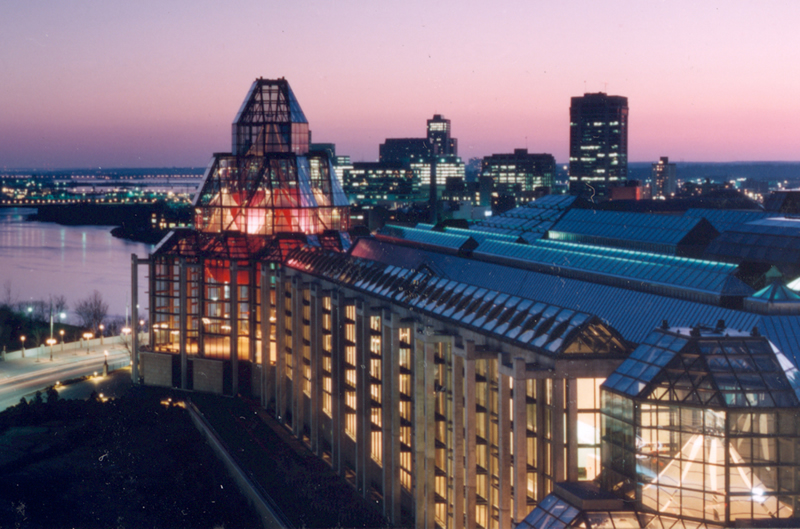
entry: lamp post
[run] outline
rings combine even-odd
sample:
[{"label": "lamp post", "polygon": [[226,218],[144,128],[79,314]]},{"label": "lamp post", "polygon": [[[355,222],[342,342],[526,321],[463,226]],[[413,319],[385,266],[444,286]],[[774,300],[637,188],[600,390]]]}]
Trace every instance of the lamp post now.
[{"label": "lamp post", "polygon": [[23,335],[21,335],[20,338],[22,345],[22,358],[25,358],[25,340],[27,338]]},{"label": "lamp post", "polygon": [[58,341],[53,338],[51,338],[47,340],[47,343],[50,347],[50,360],[52,363],[53,359],[53,345]]},{"label": "lamp post", "polygon": [[64,345],[64,336],[65,332],[62,328],[59,332],[59,333],[61,337],[61,350],[63,353]]},{"label": "lamp post", "polygon": [[100,337],[100,345],[103,346],[104,332],[104,326],[102,323],[99,325]]},{"label": "lamp post", "polygon": [[104,359],[103,372],[103,376],[106,377],[108,376],[108,350],[104,351]]},{"label": "lamp post", "polygon": [[83,334],[84,341],[85,339],[87,343],[87,355],[91,353],[88,341],[93,338],[93,333],[89,332],[87,332]]}]

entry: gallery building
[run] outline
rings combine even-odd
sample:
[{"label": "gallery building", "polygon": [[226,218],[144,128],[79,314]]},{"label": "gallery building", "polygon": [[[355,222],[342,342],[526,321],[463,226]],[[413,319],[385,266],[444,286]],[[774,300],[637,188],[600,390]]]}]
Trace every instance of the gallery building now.
[{"label": "gallery building", "polygon": [[[697,431],[685,432],[682,412],[641,408],[656,397],[669,406],[700,409],[700,424],[714,423],[727,406],[749,406],[755,382],[740,374],[719,386],[721,378],[699,379],[689,357],[697,354],[697,338],[723,319],[757,364],[772,353],[771,373],[788,377],[776,394],[753,402],[772,403],[774,419],[728,414],[716,436],[715,455],[704,455],[706,465],[723,465],[727,473],[730,439],[751,438],[750,451],[737,443],[737,458],[749,457],[764,431],[781,455],[798,449],[794,433],[777,439],[794,407],[800,299],[783,300],[775,311],[774,290],[756,290],[739,265],[684,257],[675,250],[688,232],[693,248],[718,232],[688,221],[676,227],[641,224],[666,241],[645,249],[641,229],[627,244],[599,245],[572,214],[573,197],[546,197],[470,230],[421,225],[414,227],[389,226],[372,236],[349,230],[347,203],[327,153],[308,150],[308,123],[286,80],[256,80],[234,122],[232,153],[214,154],[195,201],[195,229],[173,231],[148,257],[133,256],[132,292],[135,297],[141,268],[147,268],[150,345],[134,344],[134,382],[254,398],[364,496],[378,501],[391,524],[416,527],[469,528],[551,527],[529,517],[557,501],[578,501],[562,492],[571,483],[601,483],[610,500],[653,516],[635,518],[638,527],[653,527],[662,503],[661,483],[637,471],[640,429],[647,429],[647,448],[656,447],[651,473],[659,476],[659,461],[696,459]],[[759,494],[769,498],[771,510],[716,510],[718,518],[704,518],[694,504],[671,514],[673,522],[732,526],[738,517],[793,516],[795,489],[787,490],[767,454],[757,472]],[[702,401],[685,400],[683,376],[690,379]],[[724,483],[708,491],[720,497],[743,490]],[[662,440],[661,425],[678,431]],[[693,349],[669,347],[682,339]],[[649,485],[660,492],[635,492]],[[697,423],[689,412],[686,429]]]}]

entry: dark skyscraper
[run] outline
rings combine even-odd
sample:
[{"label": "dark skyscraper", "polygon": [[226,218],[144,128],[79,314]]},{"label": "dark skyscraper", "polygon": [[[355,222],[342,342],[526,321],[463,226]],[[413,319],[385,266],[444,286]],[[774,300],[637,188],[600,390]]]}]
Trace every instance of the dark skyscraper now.
[{"label": "dark skyscraper", "polygon": [[569,167],[570,189],[572,193],[594,193],[603,197],[607,192],[608,188],[623,184],[627,178],[627,141],[628,107],[627,98],[619,96],[609,96],[604,93],[595,93],[571,98],[570,117],[570,162]]},{"label": "dark skyscraper", "polygon": [[433,154],[440,155],[449,155],[447,154],[457,155],[457,140],[451,137],[451,124],[450,120],[446,119],[441,115],[435,114],[432,119],[427,121],[427,138],[433,150]]}]

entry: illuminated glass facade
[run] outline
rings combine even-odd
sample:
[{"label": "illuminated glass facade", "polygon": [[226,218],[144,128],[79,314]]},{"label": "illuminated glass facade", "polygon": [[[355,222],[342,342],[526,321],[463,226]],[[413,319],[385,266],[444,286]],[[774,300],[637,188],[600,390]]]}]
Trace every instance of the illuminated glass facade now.
[{"label": "illuminated glass facade", "polygon": [[592,194],[603,196],[608,188],[625,182],[627,178],[628,108],[627,98],[619,96],[609,96],[604,93],[592,93],[571,99],[570,116],[570,156],[569,169],[570,189],[573,194]]},{"label": "illuminated glass facade", "polygon": [[756,331],[745,333],[726,328],[723,321],[715,328],[657,328],[601,386],[602,434],[602,469],[599,481],[601,488],[584,497],[607,495],[604,505],[581,499],[581,488],[567,483],[542,501],[517,528],[613,527],[648,528],[683,527],[798,527],[800,520],[800,372],[786,356]]},{"label": "illuminated glass facade", "polygon": [[[151,258],[149,279],[151,335],[150,352],[175,354],[173,375],[164,358],[152,357],[143,366],[145,379],[160,384],[230,393],[236,393],[241,383],[249,388],[254,385],[255,367],[278,358],[270,341],[276,339],[269,323],[261,320],[264,307],[285,307],[288,320],[303,316],[286,304],[282,292],[276,291],[273,276],[276,265],[290,249],[309,242],[341,249],[348,245],[349,205],[333,169],[333,163],[326,150],[309,151],[309,125],[287,81],[256,79],[233,123],[232,152],[215,154],[208,167],[194,202],[194,229],[173,231],[161,242]],[[303,363],[308,357],[307,351],[283,358],[287,376],[303,377],[308,382],[310,374]],[[294,339],[302,343],[303,337],[294,333]]]}]

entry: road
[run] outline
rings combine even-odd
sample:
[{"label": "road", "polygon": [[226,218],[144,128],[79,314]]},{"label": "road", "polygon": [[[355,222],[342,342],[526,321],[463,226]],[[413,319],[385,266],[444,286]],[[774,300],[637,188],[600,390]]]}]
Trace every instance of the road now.
[{"label": "road", "polygon": [[47,348],[39,358],[31,357],[0,362],[0,411],[17,404],[22,397],[30,398],[37,391],[43,390],[59,382],[95,374],[102,376],[105,357],[104,351],[108,352],[109,372],[131,364],[129,353],[124,345],[116,344],[96,347],[61,351],[54,351],[52,362]]}]

